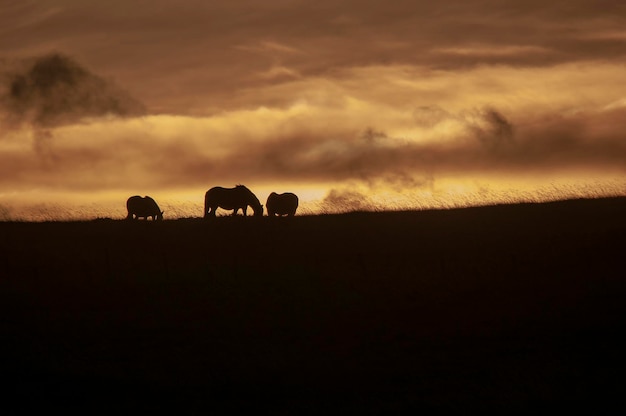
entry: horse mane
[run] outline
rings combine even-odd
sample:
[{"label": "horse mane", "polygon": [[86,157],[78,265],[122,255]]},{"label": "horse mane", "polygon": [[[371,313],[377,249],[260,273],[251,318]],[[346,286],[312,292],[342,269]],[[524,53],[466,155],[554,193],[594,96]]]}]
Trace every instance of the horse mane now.
[{"label": "horse mane", "polygon": [[244,185],[240,184],[236,184],[234,189],[240,190],[241,191],[245,191],[252,200],[255,201],[260,207],[261,203],[260,202],[254,193],[248,188]]},{"label": "horse mane", "polygon": [[254,195],[250,189],[245,186],[241,184],[237,184],[234,189],[235,189],[239,191],[244,191],[249,194]]}]

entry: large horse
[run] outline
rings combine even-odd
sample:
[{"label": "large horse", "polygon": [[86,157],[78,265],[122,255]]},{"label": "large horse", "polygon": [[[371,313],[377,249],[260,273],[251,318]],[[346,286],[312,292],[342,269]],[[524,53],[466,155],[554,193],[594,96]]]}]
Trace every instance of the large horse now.
[{"label": "large horse", "polygon": [[263,206],[255,195],[246,187],[242,185],[238,185],[233,188],[214,187],[208,190],[205,195],[204,214],[204,219],[210,216],[215,217],[217,208],[219,207],[228,210],[233,210],[233,216],[237,214],[238,210],[242,209],[244,217],[247,215],[247,207],[251,206],[254,212],[254,216],[263,216]]},{"label": "large horse", "polygon": [[154,220],[163,220],[163,214],[155,200],[148,196],[142,197],[137,195],[129,198],[128,199],[126,204],[128,213],[127,219],[137,219],[142,218],[146,219],[150,217]]},{"label": "large horse", "polygon": [[285,193],[279,194],[272,192],[269,196],[266,203],[267,212],[269,217],[286,215],[289,216],[294,216],[299,202],[298,197],[294,194],[289,192]]}]

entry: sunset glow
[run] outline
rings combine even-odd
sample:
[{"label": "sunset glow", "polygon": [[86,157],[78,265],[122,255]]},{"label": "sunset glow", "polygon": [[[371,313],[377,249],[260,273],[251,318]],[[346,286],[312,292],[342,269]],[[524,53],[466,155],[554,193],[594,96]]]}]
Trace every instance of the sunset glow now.
[{"label": "sunset glow", "polygon": [[626,195],[626,35],[626,5],[616,2],[571,1],[559,6],[529,1],[358,2],[354,1],[288,2],[283,1],[169,2],[115,1],[97,4],[65,0],[49,2],[24,1],[0,8],[0,220],[53,220],[125,217],[125,199],[132,194],[152,195],[165,211],[165,218],[201,217],[204,192],[211,187],[245,184],[264,202],[270,192],[296,192],[301,198],[300,215],[358,210],[425,209],[572,198]]}]

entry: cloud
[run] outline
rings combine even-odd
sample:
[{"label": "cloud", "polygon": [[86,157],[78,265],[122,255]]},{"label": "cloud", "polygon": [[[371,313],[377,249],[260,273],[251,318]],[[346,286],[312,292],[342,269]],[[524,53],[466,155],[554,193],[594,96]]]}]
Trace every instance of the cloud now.
[{"label": "cloud", "polygon": [[269,41],[263,41],[248,45],[240,45],[235,48],[250,52],[262,54],[278,55],[285,54],[298,54],[303,53],[295,48],[277,42]]},{"label": "cloud", "polygon": [[61,186],[76,191],[154,188],[174,190],[241,183],[267,184],[285,182],[308,184],[338,184],[355,181],[376,190],[389,189],[397,191],[432,187],[439,179],[456,175],[479,176],[525,175],[564,171],[624,172],[623,161],[626,156],[626,146],[621,139],[626,113],[623,109],[555,117],[513,124],[504,114],[492,108],[455,113],[441,110],[448,117],[429,129],[417,128],[414,136],[402,136],[375,127],[347,125],[329,125],[324,121],[334,115],[339,120],[350,114],[350,107],[341,110],[313,107],[307,111],[302,108],[248,111],[205,118],[159,116],[101,121],[55,128],[53,140],[47,140],[37,155],[30,150],[30,140],[22,133],[6,139],[0,153],[0,189]]},{"label": "cloud", "polygon": [[67,56],[56,53],[42,56],[17,64],[17,68],[4,73],[2,78],[3,82],[0,98],[0,114],[4,126],[31,126],[39,129],[50,128],[75,123],[86,118],[109,116],[127,117],[140,115],[145,112],[144,106],[111,82],[92,73]]},{"label": "cloud", "polygon": [[[5,133],[0,145],[0,192],[18,189],[61,187],[77,191],[158,188],[174,190],[216,185],[290,183],[334,185],[352,180],[380,190],[386,187],[398,191],[429,187],[447,176],[504,176],[587,170],[598,174],[622,172],[625,153],[623,139],[625,107],[620,105],[626,92],[617,81],[622,76],[618,66],[606,65],[561,66],[548,69],[483,68],[458,72],[426,70],[402,66],[355,68],[324,78],[305,77],[286,83],[250,90],[237,98],[251,105],[209,116],[195,117],[156,114],[137,117],[84,117],[69,110],[52,113],[51,124],[37,123],[24,115],[23,124],[29,119],[37,129],[16,129]],[[275,102],[275,106],[258,106],[262,102]]]},{"label": "cloud", "polygon": [[[527,68],[552,68],[561,64],[625,62],[623,32],[626,25],[626,4],[612,1],[595,2],[576,0],[550,5],[538,1],[518,0],[499,2],[480,0],[447,0],[444,4],[401,0],[385,3],[359,0],[335,1],[321,0],[313,4],[280,0],[259,2],[239,1],[210,3],[188,0],[176,4],[162,0],[153,2],[149,11],[138,2],[107,2],[106,6],[94,1],[76,8],[70,1],[55,2],[53,6],[43,2],[30,2],[0,15],[0,49],[8,56],[38,55],[53,50],[65,51],[103,74],[111,74],[154,112],[185,115],[208,115],[248,106],[275,104],[249,100],[249,96],[268,85],[292,83],[295,73],[305,79],[330,77],[340,72],[384,66],[419,68],[457,72],[488,66]],[[424,100],[425,104],[437,104],[432,100]]]},{"label": "cloud", "polygon": [[433,49],[431,53],[440,54],[444,54],[466,56],[472,56],[476,58],[485,57],[509,57],[518,55],[541,54],[556,53],[556,51],[548,49],[544,47],[529,45],[522,45],[499,46],[491,47],[487,45],[476,45],[478,46],[456,47],[452,47]]},{"label": "cloud", "polygon": [[296,79],[301,78],[300,74],[293,70],[283,66],[274,66],[266,71],[259,73],[258,76],[259,78],[267,80],[271,80],[275,82]]},{"label": "cloud", "polygon": [[487,108],[478,112],[469,122],[469,126],[473,131],[477,139],[487,146],[495,148],[513,139],[514,131],[514,126],[506,117],[496,110],[492,108]]}]

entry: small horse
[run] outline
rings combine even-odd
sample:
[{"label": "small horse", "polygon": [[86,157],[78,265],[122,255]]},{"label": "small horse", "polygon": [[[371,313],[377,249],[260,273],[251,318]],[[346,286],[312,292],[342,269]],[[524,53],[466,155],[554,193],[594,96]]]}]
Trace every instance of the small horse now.
[{"label": "small horse", "polygon": [[136,194],[136,196],[129,197],[126,204],[128,213],[127,219],[138,219],[142,218],[146,219],[150,217],[154,220],[162,220],[163,218],[164,211],[161,211],[155,200],[148,196],[142,197]]},{"label": "small horse", "polygon": [[244,216],[247,216],[247,207],[251,206],[254,212],[254,216],[263,216],[263,206],[255,195],[246,187],[242,185],[238,185],[233,188],[214,187],[208,190],[205,195],[204,212],[204,219],[210,216],[215,217],[217,208],[219,207],[228,210],[233,210],[233,216],[235,216],[241,207]]},{"label": "small horse", "polygon": [[266,203],[267,211],[269,217],[286,215],[289,216],[294,216],[298,206],[299,201],[297,196],[290,192],[279,194],[272,192],[269,196]]}]

